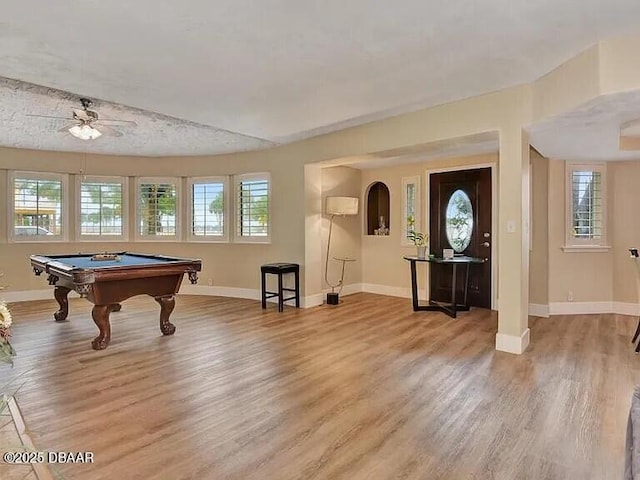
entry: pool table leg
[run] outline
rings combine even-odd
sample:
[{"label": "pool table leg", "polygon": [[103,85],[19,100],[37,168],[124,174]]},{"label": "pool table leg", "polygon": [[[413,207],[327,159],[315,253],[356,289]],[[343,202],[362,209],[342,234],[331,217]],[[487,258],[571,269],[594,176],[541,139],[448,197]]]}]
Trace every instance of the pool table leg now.
[{"label": "pool table leg", "polygon": [[100,332],[98,336],[92,341],[92,348],[95,350],[101,350],[106,348],[110,341],[110,329],[109,314],[111,310],[111,305],[94,305],[92,312],[92,317]]},{"label": "pool table leg", "polygon": [[54,296],[59,305],[59,310],[54,313],[54,317],[56,321],[63,321],[67,319],[68,313],[68,300],[67,296],[71,289],[61,286],[56,286],[54,290]]},{"label": "pool table leg", "polygon": [[170,335],[174,334],[176,327],[169,321],[169,317],[173,310],[175,306],[175,299],[173,295],[169,296],[161,297],[155,297],[155,300],[159,303],[161,308],[160,315],[160,329],[163,335]]}]

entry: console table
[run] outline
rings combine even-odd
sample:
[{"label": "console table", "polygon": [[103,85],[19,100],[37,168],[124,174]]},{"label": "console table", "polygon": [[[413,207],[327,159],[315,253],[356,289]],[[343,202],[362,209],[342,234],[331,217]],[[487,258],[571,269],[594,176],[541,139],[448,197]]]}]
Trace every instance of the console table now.
[{"label": "console table", "polygon": [[[468,311],[470,307],[468,303],[469,273],[470,265],[483,263],[484,259],[465,256],[456,256],[450,259],[438,258],[432,257],[420,258],[416,256],[404,256],[403,258],[410,262],[413,311],[441,311],[456,319],[457,311]],[[416,266],[418,262],[447,264],[452,266],[452,281],[451,304],[429,300],[427,305],[420,305],[418,295],[417,277]],[[458,271],[458,266],[464,266],[465,272],[463,302],[459,304],[456,295],[456,290]]]}]

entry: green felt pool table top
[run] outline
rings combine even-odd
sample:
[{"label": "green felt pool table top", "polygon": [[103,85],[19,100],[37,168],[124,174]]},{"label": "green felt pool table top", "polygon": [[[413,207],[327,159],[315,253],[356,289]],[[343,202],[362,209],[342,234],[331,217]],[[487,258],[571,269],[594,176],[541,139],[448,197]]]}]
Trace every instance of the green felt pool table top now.
[{"label": "green felt pool table top", "polygon": [[199,262],[199,260],[158,255],[123,252],[116,252],[117,258],[105,260],[93,260],[94,255],[100,255],[95,253],[84,254],[62,255],[33,255],[30,259],[45,263],[55,262],[64,265],[68,268],[77,269],[94,269],[145,266],[174,264],[188,262]]}]

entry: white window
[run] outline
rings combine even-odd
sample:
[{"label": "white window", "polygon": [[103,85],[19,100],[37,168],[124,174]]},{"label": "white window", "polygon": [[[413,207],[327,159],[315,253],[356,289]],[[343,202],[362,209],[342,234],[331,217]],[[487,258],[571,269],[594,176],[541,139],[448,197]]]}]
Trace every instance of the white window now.
[{"label": "white window", "polygon": [[9,203],[10,210],[9,221],[9,235],[12,241],[48,241],[66,241],[66,205],[67,179],[66,175],[29,172],[12,172],[11,177],[11,183]]},{"label": "white window", "polygon": [[236,176],[236,241],[259,242],[268,243],[270,240],[270,206],[271,202],[270,193],[270,177],[268,173],[254,174],[240,175]]},{"label": "white window", "polygon": [[127,200],[128,196],[127,189],[127,179],[122,177],[91,177],[77,176],[77,182],[78,202],[77,206],[78,210],[77,220],[78,224],[78,239],[83,240],[114,240],[121,241],[127,238]]},{"label": "white window", "polygon": [[137,236],[141,239],[174,241],[179,239],[180,226],[178,213],[180,209],[179,201],[180,189],[180,180],[176,178],[138,178],[136,194],[137,200]]},{"label": "white window", "polygon": [[414,244],[409,238],[409,232],[414,231],[418,232],[421,231],[420,212],[420,205],[419,176],[403,177],[402,182],[402,210],[403,214],[402,219],[402,229],[401,244],[406,246]]},{"label": "white window", "polygon": [[602,164],[581,164],[567,163],[566,170],[566,240],[565,251],[590,251],[609,248],[606,245],[606,166]]},{"label": "white window", "polygon": [[229,228],[228,223],[228,177],[209,177],[207,178],[193,178],[189,180],[190,207],[189,212],[189,239],[193,241],[227,241]]}]

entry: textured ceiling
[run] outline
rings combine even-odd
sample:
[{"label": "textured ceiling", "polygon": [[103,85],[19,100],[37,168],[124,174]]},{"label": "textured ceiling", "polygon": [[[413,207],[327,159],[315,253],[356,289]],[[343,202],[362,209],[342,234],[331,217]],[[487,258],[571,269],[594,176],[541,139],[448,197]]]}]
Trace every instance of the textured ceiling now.
[{"label": "textured ceiling", "polygon": [[[573,110],[546,120],[530,127],[529,132],[529,140],[543,156],[554,159],[590,161],[640,160],[640,151],[636,150],[628,151],[620,150],[620,134],[625,131],[621,126],[640,118],[640,91],[631,91],[600,97]],[[629,128],[628,135],[632,135],[635,129]]]},{"label": "textured ceiling", "polygon": [[[640,32],[640,2],[633,0],[540,0],[525,2],[502,0],[439,2],[432,0],[399,0],[394,2],[279,0],[248,1],[236,0],[161,2],[153,0],[117,1],[79,0],[10,0],[3,2],[0,23],[0,75],[101,100],[95,107],[101,114],[111,108],[105,101],[117,103],[123,114],[137,116],[138,127],[123,138],[102,138],[90,143],[64,137],[31,119],[25,120],[23,113],[61,114],[74,106],[74,101],[44,100],[41,95],[27,91],[23,101],[6,92],[1,96],[0,131],[17,124],[9,142],[2,136],[0,143],[23,147],[139,154],[215,153],[264,147],[257,138],[282,143],[388,116],[532,81],[603,38]],[[5,94],[18,104],[5,104]],[[126,110],[124,104],[141,110]],[[173,117],[169,119],[142,110]]]},{"label": "textured ceiling", "polygon": [[[149,156],[174,155],[193,155],[230,152],[269,147],[272,143],[180,119],[107,102],[94,101],[92,109],[98,112],[100,119],[114,119],[135,122],[136,125],[112,126],[122,137],[103,136],[93,141],[78,140],[66,131],[57,131],[74,123],[72,119],[73,109],[82,109],[78,96],[52,89],[7,79],[0,78],[0,145],[19,148],[70,151]],[[38,117],[32,115],[57,116],[61,119]]]}]

